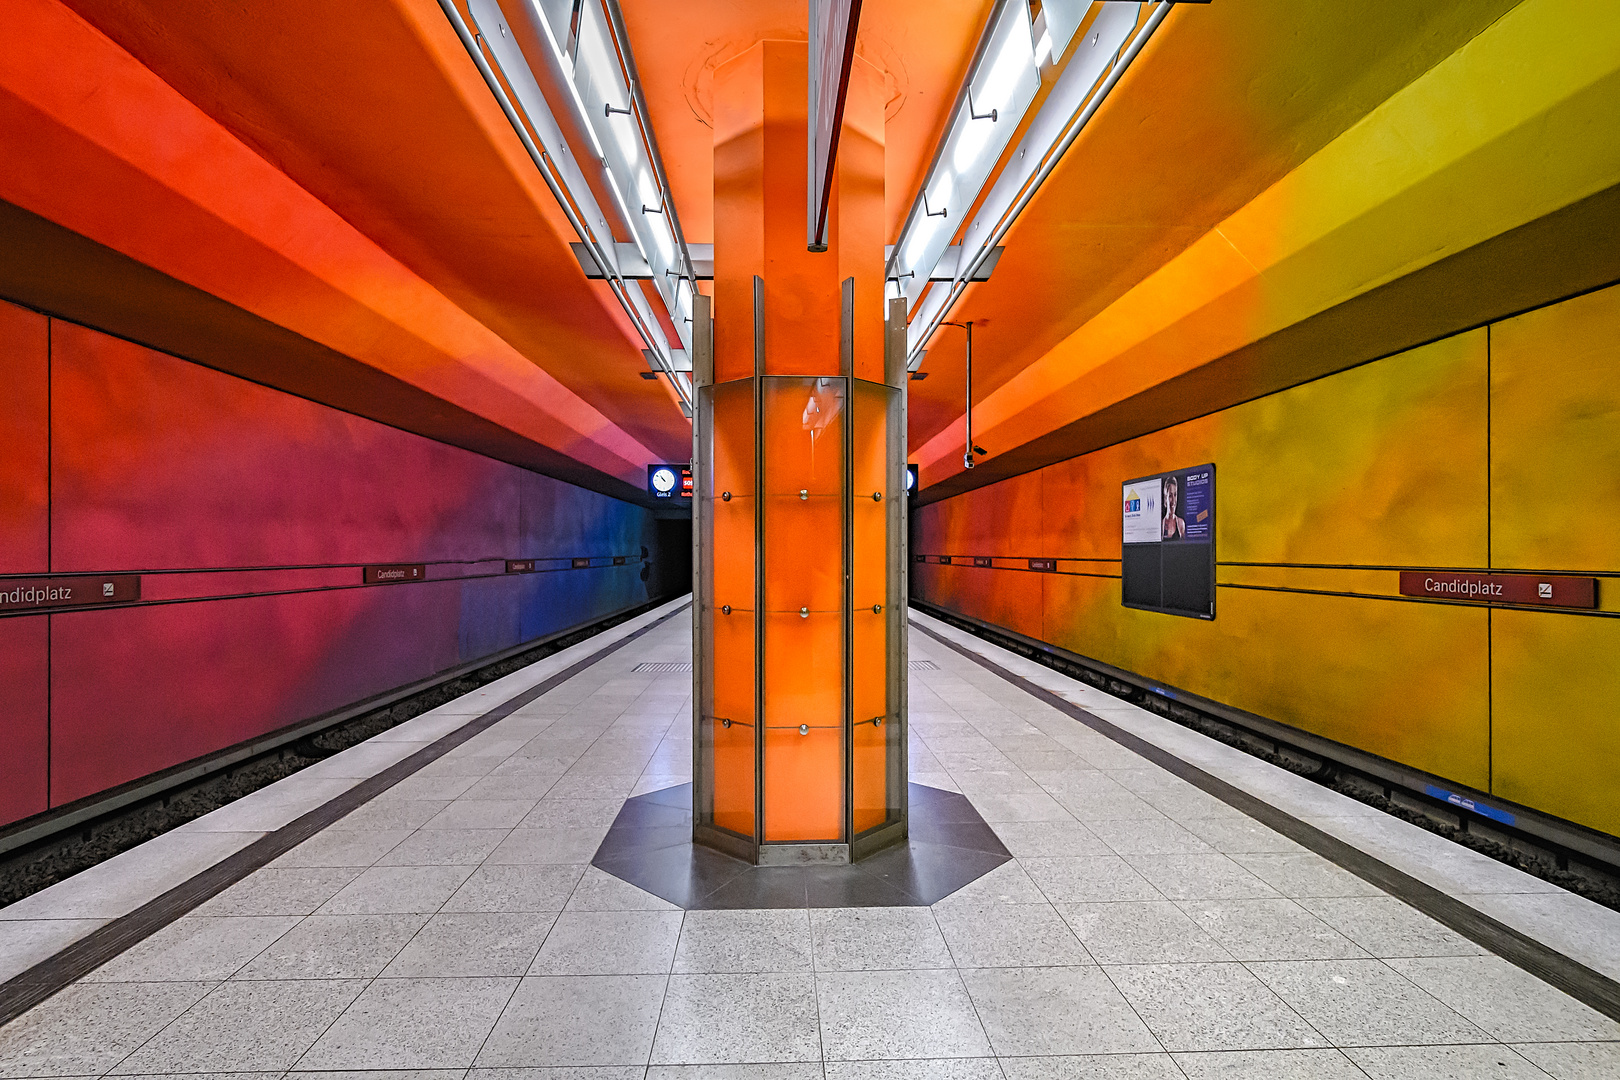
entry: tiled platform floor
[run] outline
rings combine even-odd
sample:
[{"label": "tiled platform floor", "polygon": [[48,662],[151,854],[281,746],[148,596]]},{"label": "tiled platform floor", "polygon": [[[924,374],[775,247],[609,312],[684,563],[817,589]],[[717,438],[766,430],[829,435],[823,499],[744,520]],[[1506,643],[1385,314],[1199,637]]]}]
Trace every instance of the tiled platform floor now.
[{"label": "tiled platform floor", "polygon": [[520,711],[0,1031],[0,1077],[136,1075],[555,1078],[983,1078],[1620,1077],[1620,1027],[918,633],[912,652],[939,665],[912,675],[913,780],[967,794],[1016,858],[931,908],[683,911],[587,865],[626,797],[690,779],[689,676],[631,673],[635,662],[687,660],[691,642],[680,616]]}]

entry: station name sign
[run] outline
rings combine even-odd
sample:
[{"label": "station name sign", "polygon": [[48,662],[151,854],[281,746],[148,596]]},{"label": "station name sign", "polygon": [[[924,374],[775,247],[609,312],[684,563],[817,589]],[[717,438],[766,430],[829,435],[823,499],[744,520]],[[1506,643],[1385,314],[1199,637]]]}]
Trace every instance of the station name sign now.
[{"label": "station name sign", "polygon": [[1466,601],[1592,609],[1596,607],[1596,579],[1591,577],[1547,576],[1524,574],[1490,574],[1435,571],[1400,571],[1399,590],[1401,595]]},{"label": "station name sign", "polygon": [[531,559],[505,561],[505,572],[509,574],[516,573],[531,573],[536,571],[537,560]]},{"label": "station name sign", "polygon": [[141,575],[87,575],[0,579],[0,611],[36,610],[124,603],[140,599]]},{"label": "station name sign", "polygon": [[383,564],[363,567],[363,582],[367,584],[409,582],[425,580],[425,564]]}]

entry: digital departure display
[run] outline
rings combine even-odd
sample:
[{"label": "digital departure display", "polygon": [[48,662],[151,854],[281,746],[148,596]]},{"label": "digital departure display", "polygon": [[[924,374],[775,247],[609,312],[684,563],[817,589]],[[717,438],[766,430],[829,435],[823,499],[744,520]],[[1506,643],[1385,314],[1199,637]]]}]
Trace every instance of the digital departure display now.
[{"label": "digital departure display", "polygon": [[1124,606],[1205,619],[1214,619],[1215,468],[1212,463],[1124,482],[1122,486],[1122,602]]}]

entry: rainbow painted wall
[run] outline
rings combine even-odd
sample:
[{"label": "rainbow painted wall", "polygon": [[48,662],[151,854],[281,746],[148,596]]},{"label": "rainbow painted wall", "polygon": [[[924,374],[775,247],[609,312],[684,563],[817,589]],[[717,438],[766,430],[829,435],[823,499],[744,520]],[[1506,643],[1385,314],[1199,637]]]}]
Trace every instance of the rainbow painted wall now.
[{"label": "rainbow painted wall", "polygon": [[[913,565],[914,597],[1610,834],[1620,832],[1620,424],[1620,286],[1563,301],[915,510],[914,553],[953,556],[952,565]],[[1120,606],[1120,482],[1210,460],[1217,464],[1217,616],[1211,623]],[[1404,567],[1598,575],[1599,611],[1525,610],[1399,597],[1397,572]],[[1057,558],[1057,574],[973,567],[971,556]]]},{"label": "rainbow painted wall", "polygon": [[[0,824],[28,817],[554,632],[690,588],[687,542],[646,509],[205,368],[77,325],[0,302],[0,574],[142,573],[142,600],[130,607],[0,615]],[[363,565],[425,562],[428,580],[415,584],[361,585]],[[506,575],[507,559],[537,559],[548,572]]]}]

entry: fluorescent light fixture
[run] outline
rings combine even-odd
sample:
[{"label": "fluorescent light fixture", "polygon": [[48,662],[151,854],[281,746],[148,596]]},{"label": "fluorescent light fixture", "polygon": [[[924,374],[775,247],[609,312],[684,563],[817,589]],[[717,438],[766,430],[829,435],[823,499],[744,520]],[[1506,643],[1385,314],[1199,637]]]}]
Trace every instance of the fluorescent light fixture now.
[{"label": "fluorescent light fixture", "polygon": [[921,195],[912,209],[897,247],[898,257],[890,262],[888,276],[899,281],[901,292],[913,307],[926,290],[928,278],[977,197],[1039,89],[1040,77],[1035,58],[1028,4],[1020,0],[1002,0],[992,17],[976,57]]},{"label": "fluorescent light fixture", "polygon": [[[1170,2],[1100,4],[1078,48],[1065,64],[1014,153],[1006,154],[1013,130],[1020,124],[1039,84],[1038,55],[1049,48],[1055,61],[1065,53],[1091,0],[1045,0],[1041,27],[1030,26],[1026,2],[1008,0],[994,17],[967,85],[972,91],[971,107],[960,108],[932,167],[927,192],[906,222],[888,272],[909,302],[908,367],[914,371],[933,332],[950,314],[951,308],[992,257],[1008,230],[1172,6]],[[952,213],[945,219],[928,219],[921,203],[934,210],[935,183],[953,170],[955,174]],[[962,238],[953,269],[941,267],[941,257],[956,237]],[[1007,161],[987,193],[983,192],[993,168],[1005,156]],[[973,131],[972,124],[996,131],[988,140]],[[973,220],[962,221],[961,212],[978,202]],[[1031,43],[1030,34],[1038,29],[1048,45]],[[996,120],[980,119],[997,110]],[[937,268],[939,281],[928,285]]]},{"label": "fluorescent light fixture", "polygon": [[[634,84],[634,65],[615,43],[622,32],[612,0],[582,0],[578,63],[566,56],[542,0],[466,0],[476,34],[454,0],[440,0],[440,5],[591,257],[679,396],[683,414],[690,416],[691,380],[687,377],[690,321],[671,319],[680,334],[671,342],[642,288],[627,281],[620,270],[620,250],[583,169],[600,170],[598,177],[611,192],[625,230],[650,269],[667,311],[678,311],[676,274],[691,267],[650,134],[642,128],[645,107]],[[573,122],[587,134],[595,159],[577,157],[551,108],[573,108]],[[536,56],[525,55],[501,4],[511,8],[544,46]],[[623,193],[626,186],[663,212],[650,214],[633,212]],[[554,95],[549,101],[537,72],[542,72]]]}]

